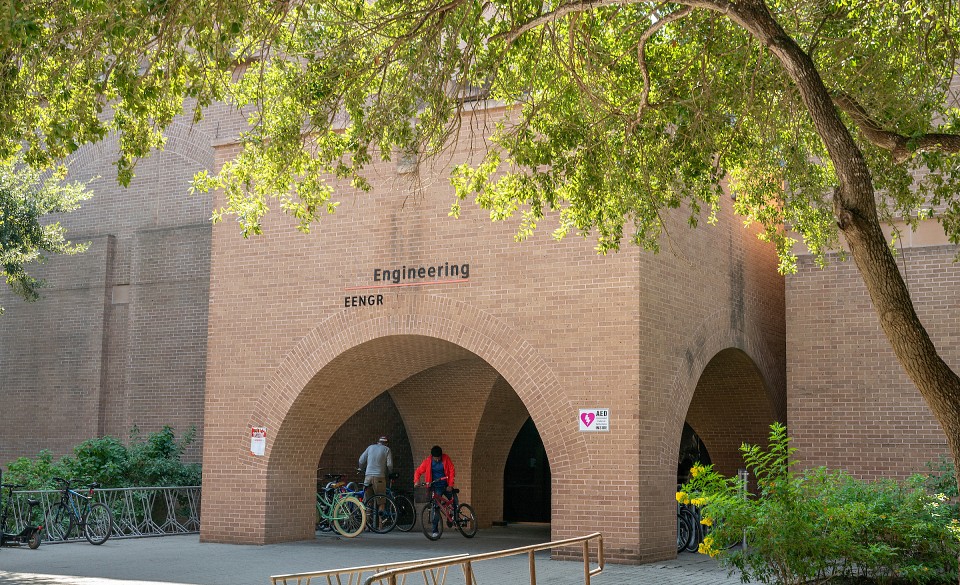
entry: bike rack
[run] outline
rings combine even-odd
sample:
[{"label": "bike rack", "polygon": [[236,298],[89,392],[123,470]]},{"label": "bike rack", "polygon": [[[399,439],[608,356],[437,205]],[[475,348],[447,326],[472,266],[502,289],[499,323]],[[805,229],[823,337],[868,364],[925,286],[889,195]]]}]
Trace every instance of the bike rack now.
[{"label": "bike rack", "polygon": [[[127,538],[195,533],[199,532],[201,488],[197,486],[178,487],[98,488],[94,493],[94,500],[106,504],[113,514],[114,526],[111,538]],[[60,490],[27,490],[13,492],[16,497],[14,518],[18,525],[22,524],[28,512],[24,502],[30,495],[39,500],[45,526],[52,522],[52,510],[59,501]],[[63,542],[51,539],[49,530],[43,530],[44,543]],[[82,540],[82,536],[78,534],[69,540]]]}]

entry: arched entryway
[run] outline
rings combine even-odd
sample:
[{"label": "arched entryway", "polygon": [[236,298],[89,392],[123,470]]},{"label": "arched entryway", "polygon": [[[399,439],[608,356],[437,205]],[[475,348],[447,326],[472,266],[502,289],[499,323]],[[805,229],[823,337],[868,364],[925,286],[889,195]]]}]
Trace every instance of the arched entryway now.
[{"label": "arched entryway", "polygon": [[[317,469],[318,479],[329,473],[344,473],[351,479],[360,479],[355,474],[358,455],[381,435],[386,435],[393,454],[394,469],[399,475],[395,487],[408,494],[413,493],[413,470],[427,455],[433,445],[440,445],[453,460],[456,467],[456,484],[461,490],[461,500],[473,504],[481,528],[503,520],[503,500],[495,495],[504,493],[504,472],[511,444],[510,437],[516,436],[524,421],[532,421],[526,407],[504,378],[479,357],[446,352],[438,340],[429,346],[417,345],[421,354],[433,347],[451,361],[426,368],[393,385],[355,412],[325,441]],[[541,465],[548,465],[542,441],[537,433],[535,440],[543,454]]]},{"label": "arched entryway", "polygon": [[[694,434],[692,440],[698,441],[700,450],[709,454],[709,461],[719,473],[730,476],[735,475],[743,465],[740,448],[743,443],[766,445],[770,424],[783,418],[777,416],[762,376],[754,361],[742,349],[728,348],[717,353],[708,363],[701,374],[687,412],[685,421]],[[681,457],[684,446],[681,442]]]},{"label": "arched entryway", "polygon": [[[583,468],[588,454],[581,436],[568,437],[551,421],[565,420],[574,409],[545,360],[509,326],[469,307],[433,297],[405,298],[409,304],[403,314],[343,313],[320,325],[311,333],[304,335],[267,382],[249,414],[246,435],[235,435],[235,460],[208,449],[210,465],[205,465],[205,484],[220,487],[205,501],[205,510],[213,510],[201,536],[205,540],[264,543],[314,538],[313,503],[315,500],[317,465],[324,448],[342,424],[387,390],[405,424],[413,460],[424,455],[433,443],[458,456],[457,482],[464,497],[482,509],[497,510],[480,519],[481,525],[500,518],[497,507],[487,508],[482,494],[502,494],[502,473],[483,473],[483,465],[493,460],[475,455],[488,451],[499,434],[481,420],[494,414],[504,401],[489,399],[499,393],[522,406],[509,441],[528,417],[545,422],[541,434],[554,473],[572,474]],[[264,456],[251,456],[248,427],[266,427],[269,430]],[[555,538],[572,535],[582,527],[573,523],[552,525]],[[554,497],[554,510],[576,508],[577,501],[562,494]],[[244,505],[243,517],[231,516],[227,510],[237,505]],[[503,450],[504,461],[509,450],[509,442]]]}]

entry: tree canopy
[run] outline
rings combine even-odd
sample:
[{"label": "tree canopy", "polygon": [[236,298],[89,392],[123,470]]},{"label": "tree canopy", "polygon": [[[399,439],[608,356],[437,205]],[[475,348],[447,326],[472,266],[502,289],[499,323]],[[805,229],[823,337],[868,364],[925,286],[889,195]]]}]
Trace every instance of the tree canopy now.
[{"label": "tree canopy", "polygon": [[[27,300],[36,300],[44,282],[33,277],[27,271],[29,263],[44,262],[48,254],[75,254],[86,249],[86,244],[74,244],[66,240],[65,230],[59,222],[49,220],[48,215],[76,210],[81,202],[93,195],[80,184],[64,184],[62,171],[49,174],[45,179],[35,170],[15,162],[15,158],[13,162],[0,162],[0,266],[6,282],[17,295]],[[0,305],[0,315],[5,310]]]},{"label": "tree canopy", "polygon": [[573,233],[595,238],[599,252],[615,251],[625,240],[655,251],[661,242],[664,210],[685,208],[692,224],[713,219],[725,182],[736,197],[736,211],[778,247],[783,272],[793,270],[792,234],[798,234],[818,258],[844,244],[858,266],[894,352],[943,425],[955,458],[960,457],[960,379],[941,359],[918,318],[881,228],[881,220],[939,221],[950,241],[960,244],[960,113],[957,109],[958,8],[952,0],[679,0],[668,2],[629,0],[288,0],[248,4],[238,0],[54,0],[44,3],[14,3],[0,15],[0,86],[0,158],[22,150],[26,162],[43,166],[115,131],[120,135],[119,178],[129,182],[135,159],[163,143],[162,132],[189,97],[196,117],[216,99],[250,112],[240,154],[216,173],[197,176],[196,189],[223,189],[227,203],[214,217],[235,216],[244,235],[259,233],[261,218],[274,200],[306,230],[337,205],[332,180],[350,178],[355,186],[366,188],[365,169],[377,157],[438,155],[458,132],[465,109],[501,104],[505,113],[480,164],[455,168],[453,215],[465,198],[473,198],[497,220],[519,215],[521,238],[554,211],[557,237]]}]

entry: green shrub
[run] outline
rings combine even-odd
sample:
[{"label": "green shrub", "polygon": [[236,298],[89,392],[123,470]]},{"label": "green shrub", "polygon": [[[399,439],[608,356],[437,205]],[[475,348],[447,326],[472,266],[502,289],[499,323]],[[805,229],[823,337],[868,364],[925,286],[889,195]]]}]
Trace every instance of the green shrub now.
[{"label": "green shrub", "polygon": [[[712,527],[699,550],[719,558],[723,564],[740,570],[743,580],[785,584],[818,583],[834,579],[864,579],[881,583],[944,583],[957,581],[957,557],[960,552],[960,528],[947,506],[947,496],[926,492],[920,475],[902,483],[892,480],[864,482],[842,472],[820,468],[802,472],[791,471],[793,449],[783,425],[773,424],[768,449],[745,445],[741,448],[747,468],[757,480],[758,492],[754,497],[744,497],[738,478],[722,478],[711,467],[695,466],[691,473],[692,478],[677,495],[679,500],[700,505],[704,523]],[[722,544],[739,542],[745,534],[748,548],[729,550]]]},{"label": "green shrub", "polygon": [[166,426],[161,430],[142,439],[136,426],[131,432],[131,440],[128,446],[111,436],[86,440],[73,449],[73,456],[65,456],[54,463],[51,452],[43,449],[35,459],[22,457],[10,463],[4,477],[5,482],[22,484],[31,489],[53,488],[52,476],[98,483],[104,488],[117,487],[171,486],[200,485],[200,464],[181,462],[183,451],[194,440],[195,432],[191,429],[178,441],[172,428]]}]

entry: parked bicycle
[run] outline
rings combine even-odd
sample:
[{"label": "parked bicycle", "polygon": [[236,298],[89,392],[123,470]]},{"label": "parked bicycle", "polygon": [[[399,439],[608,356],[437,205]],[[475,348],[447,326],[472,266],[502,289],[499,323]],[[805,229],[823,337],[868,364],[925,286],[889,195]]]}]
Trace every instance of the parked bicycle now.
[{"label": "parked bicycle", "polygon": [[409,532],[414,527],[416,520],[416,508],[412,499],[405,494],[395,491],[393,487],[394,481],[399,477],[399,473],[395,472],[388,476],[388,480],[387,495],[393,499],[396,507],[396,528],[403,532]]},{"label": "parked bicycle", "polygon": [[[449,498],[444,494],[440,494],[433,490],[433,486],[446,479],[446,477],[442,477],[431,482],[429,488],[431,495],[431,500],[421,513],[421,525],[424,535],[431,540],[438,540],[442,534],[445,523],[449,528],[455,526],[464,537],[471,538],[476,535],[477,529],[476,515],[472,507],[468,504],[460,503],[455,509],[453,497]],[[436,533],[433,532],[434,519],[438,519]],[[459,489],[453,487],[452,494],[459,494]],[[426,486],[424,482],[419,486]]]},{"label": "parked bicycle", "polygon": [[48,531],[52,538],[60,540],[68,540],[75,527],[92,545],[100,545],[107,541],[112,533],[113,525],[112,513],[105,504],[93,501],[94,491],[99,486],[96,482],[89,484],[87,496],[70,488],[72,481],[54,476],[53,480],[61,486],[59,490],[61,494],[60,502],[53,506],[47,523]]},{"label": "parked bicycle", "polygon": [[27,499],[28,511],[25,516],[27,522],[22,528],[15,525],[15,516],[12,512],[11,508],[13,500],[13,490],[27,486],[0,483],[0,498],[3,498],[3,489],[7,489],[7,494],[0,509],[0,546],[19,546],[25,543],[31,549],[37,549],[41,543],[41,533],[44,525],[33,523],[34,509],[41,503],[37,500],[32,498]]},{"label": "parked bicycle", "polygon": [[[366,528],[376,533],[384,534],[390,532],[396,526],[397,512],[395,504],[392,498],[385,494],[368,495],[369,485],[350,481],[335,487],[340,491],[354,497],[362,503],[366,509]],[[358,468],[357,473],[362,473]],[[343,478],[340,474],[336,476]]]},{"label": "parked bicycle", "polygon": [[[689,504],[678,506],[678,553],[684,550],[695,552],[699,550],[699,546],[712,531],[711,526],[703,524],[699,507]],[[715,543],[713,547],[729,549],[744,544],[744,540],[733,540],[729,542]],[[681,525],[686,534],[683,546],[681,546]]]},{"label": "parked bicycle", "polygon": [[326,474],[328,481],[324,488],[318,491],[316,508],[317,520],[317,528],[322,531],[334,530],[339,534],[347,538],[357,537],[363,530],[367,522],[367,514],[363,503],[358,499],[342,488],[346,487],[347,482],[342,481],[342,474]]},{"label": "parked bicycle", "polygon": [[[693,513],[690,509],[678,502],[677,505],[677,553],[681,552],[688,548],[697,532],[697,521]],[[697,550],[695,544],[691,550]]]}]

